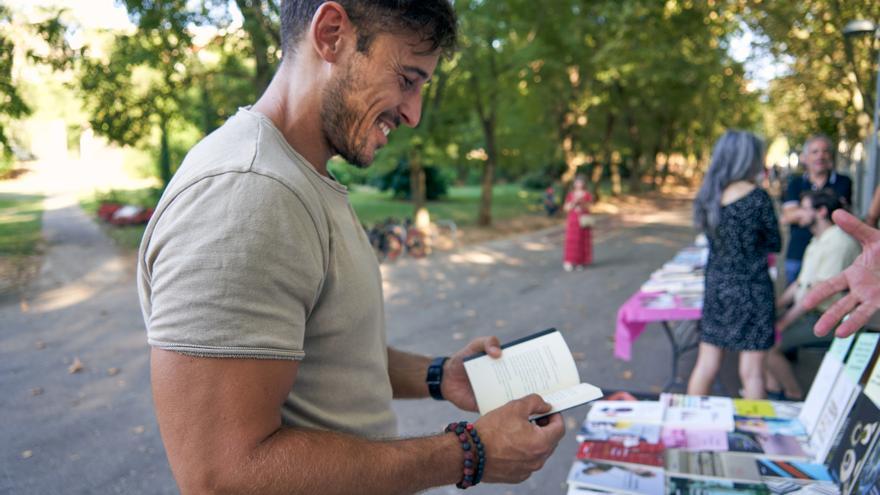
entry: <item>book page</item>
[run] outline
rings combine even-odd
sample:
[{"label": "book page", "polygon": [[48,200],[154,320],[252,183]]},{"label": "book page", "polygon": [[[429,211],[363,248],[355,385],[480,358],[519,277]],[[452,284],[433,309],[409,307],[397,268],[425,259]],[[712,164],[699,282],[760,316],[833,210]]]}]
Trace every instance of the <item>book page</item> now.
[{"label": "book page", "polygon": [[603,393],[598,387],[585,383],[580,383],[574,386],[549,393],[539,393],[544,401],[552,405],[551,411],[543,414],[532,416],[528,419],[533,420],[559,412],[593,401],[602,397]]},{"label": "book page", "polygon": [[520,398],[532,393],[548,394],[580,384],[579,373],[570,351],[559,331],[542,332],[536,337],[518,341],[508,346],[502,346],[502,358],[495,359],[487,355],[466,359],[464,365],[475,395],[480,413],[484,414],[512,400]]}]

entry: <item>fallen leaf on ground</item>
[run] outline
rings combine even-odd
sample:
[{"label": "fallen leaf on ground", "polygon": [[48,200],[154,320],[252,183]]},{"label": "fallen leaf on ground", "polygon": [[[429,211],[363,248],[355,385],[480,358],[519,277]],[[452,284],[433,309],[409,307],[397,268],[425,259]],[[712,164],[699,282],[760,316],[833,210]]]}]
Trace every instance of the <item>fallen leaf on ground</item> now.
[{"label": "fallen leaf on ground", "polygon": [[585,353],[581,352],[572,352],[572,357],[576,360],[581,360],[585,359]]},{"label": "fallen leaf on ground", "polygon": [[40,387],[36,387],[31,389],[31,395],[34,396],[42,395],[44,391],[43,388]]},{"label": "fallen leaf on ground", "polygon": [[497,328],[501,328],[505,326],[506,325],[506,321],[504,320],[496,320],[495,325]]},{"label": "fallen leaf on ground", "polygon": [[464,333],[460,332],[455,332],[454,334],[453,332],[452,338],[455,340],[463,340],[465,337]]},{"label": "fallen leaf on ground", "polygon": [[83,364],[82,363],[79,359],[80,358],[76,357],[73,362],[68,368],[69,375],[70,374],[72,374],[80,372],[83,368]]},{"label": "fallen leaf on ground", "polygon": [[25,300],[21,300],[20,305],[20,311],[23,313],[27,313],[29,310],[29,305],[27,301]]},{"label": "fallen leaf on ground", "polygon": [[114,367],[110,367],[112,368],[108,368],[107,371],[108,376],[113,376],[119,373],[119,369]]},{"label": "fallen leaf on ground", "polygon": [[132,428],[131,431],[135,434],[140,434],[144,433],[145,429],[146,428],[142,425],[138,425],[138,426]]},{"label": "fallen leaf on ground", "polygon": [[33,453],[31,450],[26,450],[21,453],[21,457],[24,459],[28,459],[28,458],[32,457]]},{"label": "fallen leaf on ground", "polygon": [[37,340],[34,345],[36,349],[44,349],[46,346],[45,342],[44,342],[41,340]]},{"label": "fallen leaf on ground", "polygon": [[568,415],[565,419],[566,429],[569,430],[574,430],[578,425],[577,426],[577,422],[573,417],[569,416]]},{"label": "fallen leaf on ground", "polygon": [[621,375],[623,379],[629,380],[632,379],[633,375],[633,372],[630,370],[624,370]]}]

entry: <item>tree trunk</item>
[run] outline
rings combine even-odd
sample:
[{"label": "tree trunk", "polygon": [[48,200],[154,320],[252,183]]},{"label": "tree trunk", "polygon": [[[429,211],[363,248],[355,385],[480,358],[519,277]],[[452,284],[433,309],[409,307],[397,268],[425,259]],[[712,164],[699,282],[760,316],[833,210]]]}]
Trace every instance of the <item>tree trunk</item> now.
[{"label": "tree trunk", "polygon": [[413,219],[416,220],[424,216],[421,210],[425,210],[426,202],[426,175],[421,160],[421,150],[419,146],[414,146],[411,151],[409,159],[410,175],[411,197],[413,205]]},{"label": "tree trunk", "polygon": [[622,195],[622,190],[620,168],[620,159],[611,158],[611,168],[612,190],[612,195],[617,196]]},{"label": "tree trunk", "polygon": [[170,182],[172,174],[171,171],[170,148],[168,137],[168,123],[167,118],[163,117],[160,123],[160,149],[159,170],[164,190]]},{"label": "tree trunk", "polygon": [[486,150],[487,158],[484,165],[481,188],[481,196],[478,219],[478,225],[483,226],[490,226],[492,222],[491,211],[494,176],[494,172],[497,160],[494,127],[494,121],[483,122],[483,125],[487,148]]},{"label": "tree trunk", "polygon": [[254,52],[255,64],[255,71],[254,82],[258,97],[268,86],[273,75],[273,68],[268,56],[269,38],[274,34],[266,29],[270,23],[266,22],[264,10],[264,0],[236,0],[236,3],[244,18],[242,26],[250,38]]}]

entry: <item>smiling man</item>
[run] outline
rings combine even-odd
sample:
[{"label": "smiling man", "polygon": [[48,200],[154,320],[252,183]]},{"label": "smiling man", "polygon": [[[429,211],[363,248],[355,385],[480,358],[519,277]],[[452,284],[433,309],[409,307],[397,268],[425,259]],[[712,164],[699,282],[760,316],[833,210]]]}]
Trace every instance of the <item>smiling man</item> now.
[{"label": "smiling man", "polygon": [[150,344],[153,395],[160,429],[174,476],[183,493],[411,493],[433,486],[456,483],[465,488],[477,481],[519,483],[544,464],[565,431],[558,413],[540,426],[528,421],[529,415],[549,411],[549,405],[535,395],[512,402],[478,419],[472,432],[396,440],[396,419],[391,408],[392,398],[444,398],[465,411],[477,409],[461,358],[475,352],[501,353],[496,337],[477,338],[449,359],[413,355],[387,347],[380,271],[368,241],[349,202],[347,191],[327,173],[326,162],[338,154],[356,166],[367,167],[398,125],[417,126],[421,114],[421,87],[430,79],[441,55],[455,45],[455,15],[446,0],[378,1],[285,1],[281,13],[284,57],[269,88],[251,108],[245,108],[191,150],[163,196],[146,231],[139,255],[139,291]]}]

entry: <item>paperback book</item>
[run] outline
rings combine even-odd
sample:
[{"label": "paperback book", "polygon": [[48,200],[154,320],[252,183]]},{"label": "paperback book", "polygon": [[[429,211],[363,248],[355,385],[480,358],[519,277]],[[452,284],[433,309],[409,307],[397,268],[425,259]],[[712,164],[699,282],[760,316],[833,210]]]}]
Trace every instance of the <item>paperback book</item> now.
[{"label": "paperback book", "polygon": [[534,419],[572,408],[601,398],[603,394],[599,387],[581,382],[575,361],[561,333],[554,329],[549,329],[502,345],[502,357],[495,359],[482,352],[464,359],[464,366],[475,395],[479,411],[483,415],[513,400],[536,393],[553,406],[550,412],[529,419]]},{"label": "paperback book", "polygon": [[593,461],[576,460],[570,470],[567,480],[570,487],[578,487],[608,491],[616,493],[634,494],[663,495],[665,491],[664,469],[648,466],[618,465]]},{"label": "paperback book", "polygon": [[660,397],[660,401],[665,408],[664,426],[668,428],[678,428],[692,430],[704,429],[730,431],[734,431],[734,411],[733,400],[727,397],[695,396],[663,393]]},{"label": "paperback book", "polygon": [[658,467],[663,467],[664,463],[663,457],[664,445],[659,443],[653,444],[643,442],[633,446],[629,446],[615,442],[602,442],[586,441],[581,443],[577,455],[577,459],[614,463],[646,465]]},{"label": "paperback book", "polygon": [[629,446],[639,444],[640,442],[653,443],[658,443],[661,439],[661,426],[657,425],[648,425],[636,424],[628,422],[593,422],[585,421],[576,435],[576,439],[579,443],[585,441],[614,441]]},{"label": "paperback book", "polygon": [[692,452],[676,449],[667,449],[665,453],[665,466],[667,473],[680,477],[709,480],[723,479],[742,482],[760,482],[760,476],[755,459],[744,456],[740,456],[722,452]]}]

